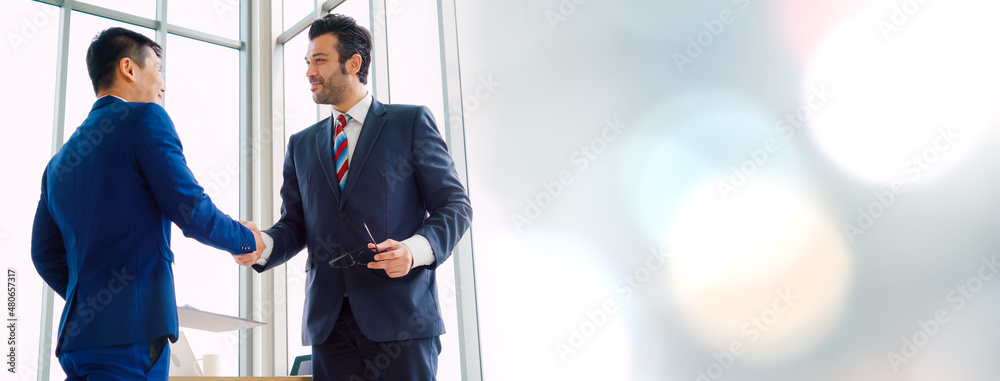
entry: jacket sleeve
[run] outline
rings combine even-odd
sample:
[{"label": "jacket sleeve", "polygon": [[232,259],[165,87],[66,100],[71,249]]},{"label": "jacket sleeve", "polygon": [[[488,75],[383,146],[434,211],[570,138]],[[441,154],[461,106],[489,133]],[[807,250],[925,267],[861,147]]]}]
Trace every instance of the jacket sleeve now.
[{"label": "jacket sleeve", "polygon": [[68,274],[67,255],[63,234],[55,222],[48,208],[46,188],[46,181],[47,175],[43,172],[42,181],[42,193],[36,211],[33,224],[31,243],[31,255],[34,266],[41,277],[51,288],[65,300],[68,284],[69,272]]},{"label": "jacket sleeve", "polygon": [[197,182],[187,165],[179,138],[172,122],[163,108],[154,103],[149,103],[141,110],[134,139],[137,160],[140,169],[151,190],[162,213],[179,227],[185,236],[195,239],[204,244],[235,254],[243,254],[255,251],[256,247],[252,232],[219,210]]},{"label": "jacket sleeve", "polygon": [[280,192],[282,202],[280,219],[269,229],[264,232],[271,236],[273,240],[271,255],[265,265],[254,265],[253,267],[257,272],[262,272],[285,263],[303,249],[306,244],[306,238],[304,214],[294,158],[294,144],[297,139],[294,135],[289,142],[283,168],[283,182]]},{"label": "jacket sleeve", "polygon": [[412,151],[415,162],[415,176],[418,188],[423,196],[429,215],[415,233],[425,237],[433,250],[436,262],[428,267],[435,268],[446,260],[455,246],[470,226],[472,217],[471,203],[464,187],[459,180],[455,166],[444,141],[437,129],[433,116],[427,107],[419,107],[414,122],[413,147]]}]

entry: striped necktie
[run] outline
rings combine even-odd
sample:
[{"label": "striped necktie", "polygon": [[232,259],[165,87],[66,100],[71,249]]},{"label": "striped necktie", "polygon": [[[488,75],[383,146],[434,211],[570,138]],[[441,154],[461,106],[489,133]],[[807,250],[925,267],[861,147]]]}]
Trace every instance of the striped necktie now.
[{"label": "striped necktie", "polygon": [[334,152],[335,166],[337,169],[337,176],[340,188],[343,192],[345,184],[347,171],[349,166],[348,159],[348,143],[346,134],[344,128],[351,117],[341,113],[336,120],[336,126],[334,138]]}]

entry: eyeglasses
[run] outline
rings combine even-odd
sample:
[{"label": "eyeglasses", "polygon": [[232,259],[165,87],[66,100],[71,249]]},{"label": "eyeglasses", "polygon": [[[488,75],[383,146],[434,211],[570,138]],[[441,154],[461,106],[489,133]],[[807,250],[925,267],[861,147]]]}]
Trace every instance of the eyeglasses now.
[{"label": "eyeglasses", "polygon": [[365,247],[344,253],[330,260],[329,265],[333,268],[341,269],[361,265],[366,265],[369,263],[374,262],[374,255],[378,253],[377,245],[366,223],[363,224],[369,236],[371,244],[375,246],[374,250]]},{"label": "eyeglasses", "polygon": [[344,253],[330,260],[329,265],[333,268],[342,269],[360,265],[365,266],[369,263],[374,262],[374,255],[377,253],[366,247]]}]

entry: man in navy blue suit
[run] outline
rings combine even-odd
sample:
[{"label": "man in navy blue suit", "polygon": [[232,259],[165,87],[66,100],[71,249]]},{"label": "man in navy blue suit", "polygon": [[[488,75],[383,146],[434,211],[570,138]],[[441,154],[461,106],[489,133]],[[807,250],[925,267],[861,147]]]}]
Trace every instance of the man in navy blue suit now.
[{"label": "man in navy blue suit", "polygon": [[165,90],[160,68],[161,47],[143,35],[121,28],[111,28],[100,33],[92,42],[87,53],[88,71],[98,98],[88,116],[45,168],[32,234],[32,261],[44,281],[66,301],[60,322],[56,354],[69,380],[167,380],[169,357],[168,340],[177,341],[178,327],[170,244],[172,220],[187,236],[213,247],[232,253],[239,263],[252,264],[264,246],[251,222],[245,227],[217,209],[188,169],[174,124],[159,103]]},{"label": "man in navy blue suit", "polygon": [[333,115],[290,137],[283,172],[281,219],[262,235],[267,248],[254,268],[262,272],[284,263],[304,248],[308,248],[305,306],[303,316],[303,344],[312,346],[314,379],[321,380],[434,380],[444,327],[438,302],[435,268],[446,260],[471,223],[471,204],[428,108],[419,106],[381,104],[365,90],[372,48],[370,33],[348,16],[328,15],[313,22],[308,33],[310,41],[305,59],[314,102],[333,105]]}]

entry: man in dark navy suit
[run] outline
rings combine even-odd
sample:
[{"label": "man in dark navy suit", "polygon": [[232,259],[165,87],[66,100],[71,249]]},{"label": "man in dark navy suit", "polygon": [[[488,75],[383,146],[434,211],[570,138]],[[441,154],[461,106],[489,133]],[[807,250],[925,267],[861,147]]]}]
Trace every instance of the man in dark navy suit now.
[{"label": "man in dark navy suit", "polygon": [[188,169],[174,124],[159,103],[165,90],[161,73],[160,46],[143,35],[121,28],[111,28],[100,33],[92,42],[87,53],[88,71],[98,98],[87,118],[46,166],[32,232],[32,261],[43,279],[66,303],[60,321],[56,354],[69,380],[167,380],[169,357],[167,340],[176,341],[178,326],[170,246],[171,220],[189,237],[233,254],[239,263],[252,264],[264,247],[251,222],[245,227],[217,209]]},{"label": "man in dark navy suit", "polygon": [[303,318],[303,345],[312,345],[314,379],[321,380],[434,380],[444,327],[438,302],[435,268],[446,260],[471,223],[471,204],[429,110],[421,106],[381,104],[366,91],[372,45],[370,33],[348,16],[328,15],[311,23],[306,73],[316,103],[333,105],[333,115],[290,137],[283,172],[281,219],[262,235],[267,248],[254,268],[261,272],[282,264],[308,247],[306,294]]}]

